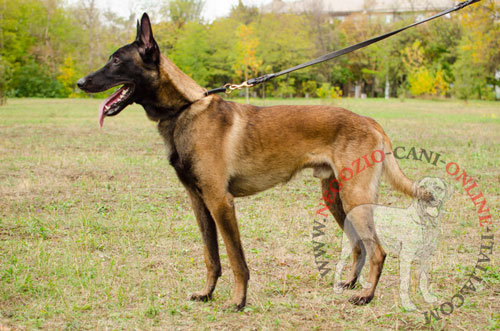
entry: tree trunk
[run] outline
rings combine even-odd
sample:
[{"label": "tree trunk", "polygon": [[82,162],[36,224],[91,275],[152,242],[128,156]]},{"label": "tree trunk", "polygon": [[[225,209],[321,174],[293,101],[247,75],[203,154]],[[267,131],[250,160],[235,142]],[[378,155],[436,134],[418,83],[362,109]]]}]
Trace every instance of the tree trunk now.
[{"label": "tree trunk", "polygon": [[390,95],[390,84],[388,74],[387,72],[385,79],[385,99],[389,99]]},{"label": "tree trunk", "polygon": [[359,82],[358,81],[354,83],[356,84],[355,87],[355,98],[361,98],[361,94],[362,88]]},{"label": "tree trunk", "polygon": [[[249,90],[247,86],[245,89],[245,93],[246,103],[249,104]],[[248,79],[248,71],[246,67],[245,70],[245,83]]]}]

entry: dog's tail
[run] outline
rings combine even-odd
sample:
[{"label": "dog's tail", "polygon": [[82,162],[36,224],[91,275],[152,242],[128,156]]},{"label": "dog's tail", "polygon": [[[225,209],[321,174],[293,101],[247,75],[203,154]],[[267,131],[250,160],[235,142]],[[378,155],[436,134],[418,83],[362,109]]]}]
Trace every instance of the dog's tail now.
[{"label": "dog's tail", "polygon": [[381,126],[373,120],[376,130],[381,133],[383,140],[383,149],[385,156],[383,164],[383,173],[392,187],[397,190],[410,196],[420,200],[429,201],[432,199],[432,194],[423,187],[419,187],[417,183],[408,178],[402,171],[394,155],[391,142]]}]

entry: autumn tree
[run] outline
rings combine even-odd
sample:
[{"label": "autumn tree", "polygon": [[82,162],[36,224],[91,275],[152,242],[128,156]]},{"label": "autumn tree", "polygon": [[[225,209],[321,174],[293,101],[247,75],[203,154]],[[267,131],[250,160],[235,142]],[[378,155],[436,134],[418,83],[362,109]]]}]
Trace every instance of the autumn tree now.
[{"label": "autumn tree", "polygon": [[[257,48],[259,44],[259,40],[256,36],[255,31],[253,27],[242,24],[236,30],[237,41],[234,49],[235,57],[235,61],[232,68],[235,70],[237,75],[241,77],[243,75],[245,81],[249,80],[249,74],[257,75],[262,64],[262,60],[256,55]],[[249,102],[248,86],[245,89],[245,95],[247,103]]]},{"label": "autumn tree", "polygon": [[459,17],[461,23],[464,27],[464,34],[458,46],[458,58],[453,68],[455,78],[454,91],[459,98],[466,99],[473,98],[486,99],[490,99],[494,98],[495,74],[500,68],[500,27],[499,14],[500,6],[498,1],[489,0],[484,3],[479,3],[472,6],[468,10],[461,13]]},{"label": "autumn tree", "polygon": [[[149,0],[134,4],[137,13],[139,8],[153,10],[153,29],[162,53],[167,55],[200,84],[209,88],[216,87],[228,82],[238,83],[254,76],[283,70],[319,56],[414,22],[415,18],[412,13],[398,15],[398,19],[388,23],[386,17],[369,11],[373,1],[365,1],[366,13],[352,15],[340,20],[325,12],[321,1],[314,1],[301,13],[264,13],[239,1],[227,16],[205,23],[200,15],[204,0]],[[333,86],[340,86],[346,96],[356,83],[370,96],[394,95],[408,91],[414,96],[431,95],[453,95],[463,98],[490,99],[494,97],[495,75],[500,68],[500,45],[499,2],[494,0],[484,0],[461,11],[406,31],[342,57],[280,77],[253,90],[261,96],[271,93],[277,96],[321,96]],[[122,45],[132,41],[135,35],[135,14],[123,17],[97,7],[96,0],[84,0],[68,5],[65,0],[0,0],[0,88],[6,96],[41,96],[50,97],[85,96],[74,87],[76,79],[104,64],[112,52]],[[412,62],[411,56],[417,56],[420,61]]]}]

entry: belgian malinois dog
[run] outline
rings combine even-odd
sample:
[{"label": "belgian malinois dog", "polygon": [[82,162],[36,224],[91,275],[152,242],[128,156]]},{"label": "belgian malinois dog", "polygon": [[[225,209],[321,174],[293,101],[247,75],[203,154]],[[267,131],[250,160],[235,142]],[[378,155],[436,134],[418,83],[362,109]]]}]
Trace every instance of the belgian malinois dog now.
[{"label": "belgian malinois dog", "polygon": [[[222,235],[235,279],[232,301],[238,311],[245,306],[249,272],[245,259],[235,213],[234,198],[252,195],[289,180],[299,171],[305,168],[314,168],[314,176],[321,179],[322,192],[327,195],[328,207],[342,229],[346,215],[356,206],[376,203],[380,176],[384,173],[393,187],[413,197],[420,198],[426,194],[402,173],[392,153],[391,143],[381,126],[371,119],[341,108],[326,106],[285,106],[259,107],[226,101],[217,95],[207,96],[206,91],[161,53],[154,38],[148,14],[144,14],[137,26],[136,40],[120,48],[112,54],[104,67],[79,80],[77,84],[84,91],[93,93],[104,91],[118,85],[123,85],[102,103],[99,109],[99,122],[102,127],[104,116],[115,116],[133,102],[142,105],[149,119],[158,123],[158,130],[165,143],[169,160],[188,194],[202,235],[207,272],[206,283],[202,290],[191,295],[191,300],[210,300],[221,272],[217,231]],[[372,230],[372,214],[357,213],[351,220],[362,234],[377,245],[369,261],[369,282],[374,285],[349,300],[356,304],[365,304],[371,301],[382,270],[386,254]],[[352,166],[361,155],[369,155],[375,150],[382,150],[386,155],[384,160],[371,166],[348,180],[337,181],[346,178],[341,171]],[[352,271],[343,286],[352,287],[358,278],[357,272]],[[359,245],[353,249],[353,267],[356,263],[362,249]]]}]

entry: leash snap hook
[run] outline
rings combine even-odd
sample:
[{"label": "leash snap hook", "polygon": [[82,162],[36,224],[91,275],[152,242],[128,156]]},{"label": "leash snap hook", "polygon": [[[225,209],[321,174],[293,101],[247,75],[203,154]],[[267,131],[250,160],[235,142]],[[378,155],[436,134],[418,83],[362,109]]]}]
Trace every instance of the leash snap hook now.
[{"label": "leash snap hook", "polygon": [[252,87],[255,85],[253,84],[248,84],[248,82],[246,81],[238,85],[236,84],[232,84],[228,83],[223,86],[227,89],[226,90],[225,93],[228,95],[232,93],[233,90],[239,89],[237,90],[247,87]]}]

